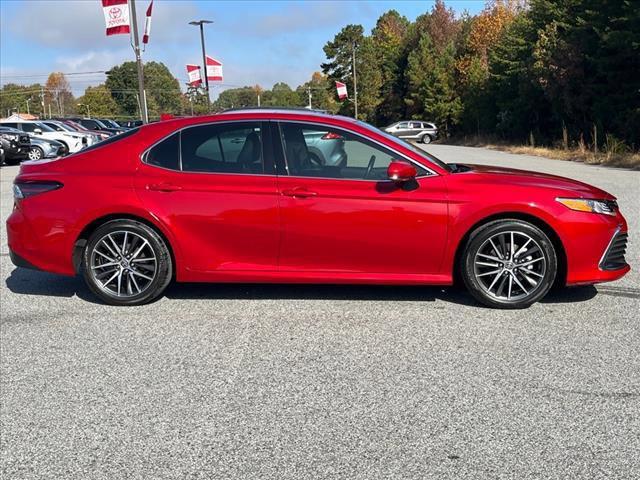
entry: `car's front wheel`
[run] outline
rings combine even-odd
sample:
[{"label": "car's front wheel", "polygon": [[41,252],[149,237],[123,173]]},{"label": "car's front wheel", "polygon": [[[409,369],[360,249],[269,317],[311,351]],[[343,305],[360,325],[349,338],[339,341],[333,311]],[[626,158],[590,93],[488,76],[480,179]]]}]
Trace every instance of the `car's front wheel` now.
[{"label": "car's front wheel", "polygon": [[432,137],[428,134],[424,134],[426,135],[423,135],[421,140],[423,144],[430,144],[432,140]]},{"label": "car's front wheel", "polygon": [[44,157],[44,153],[41,147],[34,146],[29,150],[28,157],[31,160],[39,160],[43,158]]},{"label": "car's front wheel", "polygon": [[530,223],[514,219],[494,221],[478,227],[471,235],[462,256],[462,277],[469,292],[481,303],[496,308],[525,308],[543,298],[553,285],[557,271],[557,256],[551,240],[541,229]]},{"label": "car's front wheel", "polygon": [[95,230],[90,237],[84,251],[82,266],[83,277],[91,291],[106,303],[114,305],[138,305],[150,302],[162,294],[172,279],[172,264],[170,252],[163,238],[145,223],[127,219],[108,221]]}]

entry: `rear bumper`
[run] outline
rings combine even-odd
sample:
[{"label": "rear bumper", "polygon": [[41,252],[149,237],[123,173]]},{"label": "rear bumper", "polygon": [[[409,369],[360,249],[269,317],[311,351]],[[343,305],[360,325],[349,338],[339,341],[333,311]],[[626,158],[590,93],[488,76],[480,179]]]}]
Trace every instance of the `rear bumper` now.
[{"label": "rear bumper", "polygon": [[66,236],[59,233],[60,227],[54,224],[47,227],[45,234],[37,234],[31,224],[19,208],[15,208],[6,223],[9,251],[12,262],[18,267],[45,271],[65,275],[75,275],[71,259],[72,249],[66,243]]},{"label": "rear bumper", "polygon": [[10,259],[15,266],[18,267],[36,270],[40,270],[40,269],[10,249],[9,254]]}]

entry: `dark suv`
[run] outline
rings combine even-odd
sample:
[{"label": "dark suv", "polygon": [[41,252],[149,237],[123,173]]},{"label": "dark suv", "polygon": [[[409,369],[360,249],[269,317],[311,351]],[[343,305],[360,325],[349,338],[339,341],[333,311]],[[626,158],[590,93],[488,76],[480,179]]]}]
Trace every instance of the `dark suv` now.
[{"label": "dark suv", "polygon": [[410,121],[403,121],[394,123],[383,129],[385,131],[401,139],[419,141],[426,144],[430,143],[438,137],[438,129],[434,123],[417,120],[412,120]]},{"label": "dark suv", "polygon": [[31,144],[29,135],[25,133],[17,131],[13,129],[0,127],[0,146],[2,153],[0,161],[12,165],[20,163],[23,160],[27,159],[31,148]]}]

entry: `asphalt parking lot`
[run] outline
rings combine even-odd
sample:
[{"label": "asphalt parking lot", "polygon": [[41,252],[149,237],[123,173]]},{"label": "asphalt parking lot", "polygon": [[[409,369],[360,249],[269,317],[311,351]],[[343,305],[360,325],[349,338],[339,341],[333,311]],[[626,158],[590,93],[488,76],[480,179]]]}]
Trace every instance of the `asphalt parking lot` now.
[{"label": "asphalt parking lot", "polygon": [[616,195],[630,225],[630,242],[627,259],[634,270],[618,283],[560,291],[525,311],[497,311],[480,307],[464,292],[437,288],[223,285],[172,285],[163,299],[145,307],[118,308],[97,304],[80,279],[15,269],[9,260],[4,222],[11,209],[11,183],[18,167],[0,169],[2,219],[0,260],[1,478],[101,479],[258,478],[297,479],[522,478],[640,478],[640,173],[471,148],[431,145],[427,149],[446,161],[496,164],[553,173],[587,181]]}]

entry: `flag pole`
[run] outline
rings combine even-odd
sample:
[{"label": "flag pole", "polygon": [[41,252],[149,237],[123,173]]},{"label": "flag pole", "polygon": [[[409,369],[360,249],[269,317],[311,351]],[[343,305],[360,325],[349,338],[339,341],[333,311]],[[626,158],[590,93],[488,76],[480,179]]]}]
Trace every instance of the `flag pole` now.
[{"label": "flag pole", "polygon": [[135,6],[135,0],[128,0],[130,8],[133,42],[133,47],[136,59],[137,67],[138,81],[141,119],[144,124],[148,123],[148,115],[144,83],[144,74],[138,35],[138,27]]}]

